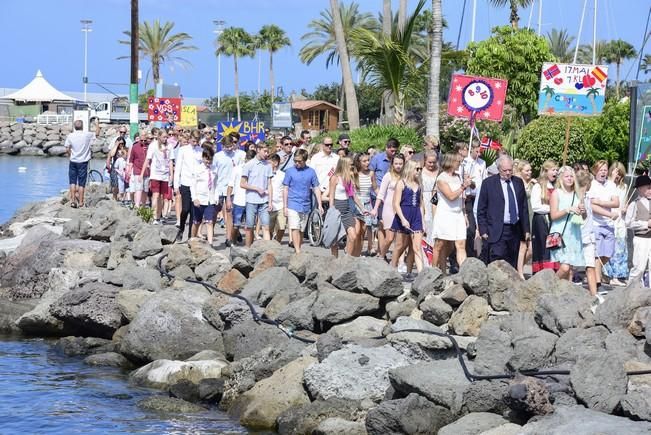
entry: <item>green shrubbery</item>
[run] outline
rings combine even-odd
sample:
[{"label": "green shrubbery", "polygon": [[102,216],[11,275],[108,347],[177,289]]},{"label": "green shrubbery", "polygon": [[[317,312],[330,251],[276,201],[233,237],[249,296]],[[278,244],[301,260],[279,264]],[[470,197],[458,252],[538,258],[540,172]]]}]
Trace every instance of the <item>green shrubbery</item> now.
[{"label": "green shrubbery", "polygon": [[[422,150],[423,137],[414,129],[409,127],[388,125],[390,126],[372,125],[357,129],[351,132],[345,132],[351,136],[351,149],[356,152],[365,151],[370,147],[373,146],[380,150],[384,150],[385,144],[389,138],[397,138],[401,144],[409,144],[417,150]],[[322,143],[323,137],[330,136],[336,142],[339,136],[343,132],[337,131],[331,131],[326,134],[320,135],[314,139],[315,143]]]}]

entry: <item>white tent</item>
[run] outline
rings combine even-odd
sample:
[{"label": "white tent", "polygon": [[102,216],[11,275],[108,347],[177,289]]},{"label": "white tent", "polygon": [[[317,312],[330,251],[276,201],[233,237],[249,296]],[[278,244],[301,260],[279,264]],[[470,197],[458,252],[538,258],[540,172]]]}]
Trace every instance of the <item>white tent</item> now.
[{"label": "white tent", "polygon": [[36,102],[67,101],[75,101],[75,98],[69,96],[61,92],[52,86],[43,76],[40,70],[38,70],[36,76],[31,82],[21,89],[13,93],[0,97],[3,99],[10,99],[15,101]]}]

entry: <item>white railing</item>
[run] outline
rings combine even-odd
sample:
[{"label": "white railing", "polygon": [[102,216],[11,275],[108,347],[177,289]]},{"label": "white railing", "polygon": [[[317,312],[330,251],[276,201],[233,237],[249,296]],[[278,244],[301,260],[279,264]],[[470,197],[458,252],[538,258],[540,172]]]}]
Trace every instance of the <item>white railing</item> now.
[{"label": "white railing", "polygon": [[37,124],[67,124],[72,123],[73,117],[72,115],[66,115],[43,114],[37,116]]}]

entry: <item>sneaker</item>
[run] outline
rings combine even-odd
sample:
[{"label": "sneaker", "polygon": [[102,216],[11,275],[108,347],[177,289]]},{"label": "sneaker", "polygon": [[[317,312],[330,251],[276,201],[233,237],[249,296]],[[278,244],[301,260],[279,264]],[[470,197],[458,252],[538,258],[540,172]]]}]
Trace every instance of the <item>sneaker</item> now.
[{"label": "sneaker", "polygon": [[625,287],[626,285],[626,283],[622,281],[621,282],[618,278],[614,278],[610,280],[610,285],[612,286]]},{"label": "sneaker", "polygon": [[406,274],[407,272],[407,268],[406,264],[403,263],[399,265],[397,271],[402,274]]},{"label": "sneaker", "polygon": [[175,226],[176,228],[180,228],[180,221],[176,221]]},{"label": "sneaker", "polygon": [[154,219],[152,223],[154,225],[161,225],[161,223],[159,219]]},{"label": "sneaker", "polygon": [[180,232],[178,232],[175,238],[175,242],[178,243],[182,242],[183,236],[184,235]]},{"label": "sneaker", "polygon": [[231,243],[232,244],[230,240],[226,239],[228,240],[225,240],[225,246],[227,247],[231,247]]}]

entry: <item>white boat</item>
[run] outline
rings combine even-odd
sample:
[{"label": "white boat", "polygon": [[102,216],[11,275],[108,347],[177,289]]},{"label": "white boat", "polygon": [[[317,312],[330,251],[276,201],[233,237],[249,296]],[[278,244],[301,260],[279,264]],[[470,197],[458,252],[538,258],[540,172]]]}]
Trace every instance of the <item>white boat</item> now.
[{"label": "white boat", "polygon": [[18,167],[18,173],[23,173],[27,171],[27,167],[22,166]]}]

